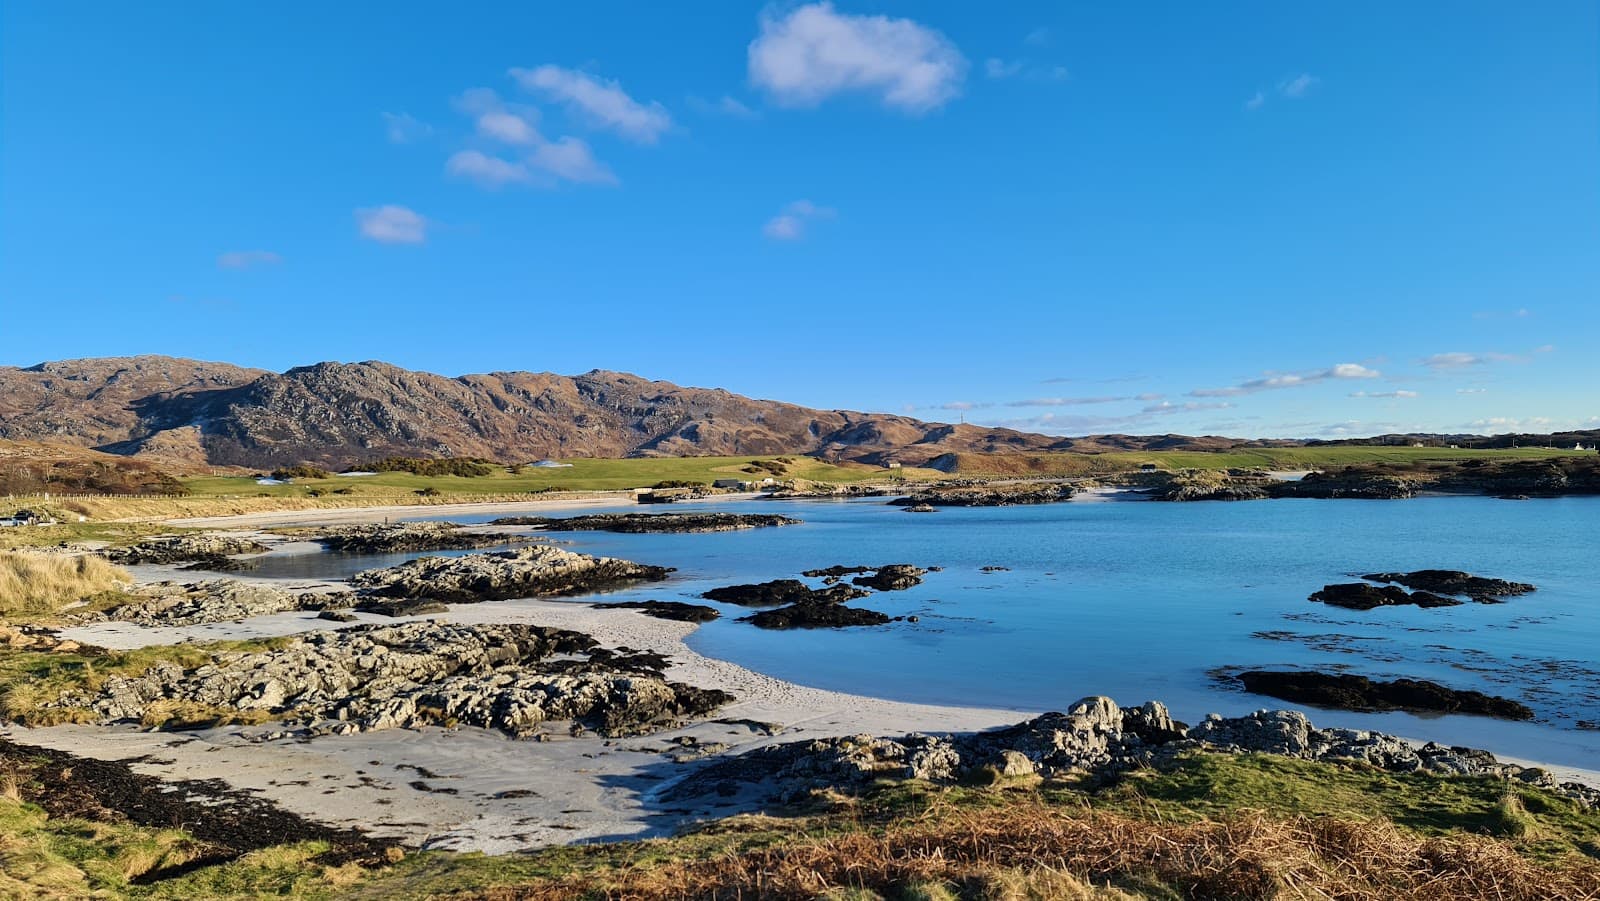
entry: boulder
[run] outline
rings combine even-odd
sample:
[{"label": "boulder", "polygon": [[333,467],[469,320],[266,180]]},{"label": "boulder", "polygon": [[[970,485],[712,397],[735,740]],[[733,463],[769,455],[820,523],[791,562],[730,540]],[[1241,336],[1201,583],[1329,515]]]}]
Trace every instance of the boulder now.
[{"label": "boulder", "polygon": [[455,557],[422,557],[397,566],[360,573],[351,580],[352,584],[382,597],[424,598],[453,603],[467,603],[505,599],[576,595],[611,589],[645,581],[662,581],[673,571],[669,568],[645,565],[619,559],[591,556],[550,546],[538,545],[504,552],[472,554]]}]

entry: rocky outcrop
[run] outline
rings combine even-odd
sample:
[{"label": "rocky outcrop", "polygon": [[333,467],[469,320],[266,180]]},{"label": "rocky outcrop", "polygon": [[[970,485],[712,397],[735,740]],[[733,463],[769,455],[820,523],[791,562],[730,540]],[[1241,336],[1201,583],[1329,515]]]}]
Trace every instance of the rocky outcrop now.
[{"label": "rocky outcrop", "polygon": [[1403,499],[1414,497],[1418,489],[1418,480],[1399,475],[1350,468],[1342,470],[1309,473],[1300,480],[1276,483],[1271,490],[1272,497],[1330,499]]},{"label": "rocky outcrop", "polygon": [[359,554],[402,553],[485,548],[514,543],[523,539],[500,533],[478,532],[464,529],[458,524],[446,522],[411,522],[413,523],[366,524],[319,529],[303,534],[333,552]]},{"label": "rocky outcrop", "polygon": [[666,601],[648,600],[643,601],[608,603],[600,603],[593,605],[596,609],[634,609],[644,614],[661,619],[685,622],[702,623],[719,618],[720,612],[711,606]]},{"label": "rocky outcrop", "polygon": [[1052,483],[1023,483],[1019,484],[968,485],[932,488],[889,501],[891,505],[906,507],[987,507],[1056,503],[1070,500],[1076,491],[1071,485]]},{"label": "rocky outcrop", "polygon": [[1529,720],[1535,715],[1531,709],[1517,701],[1473,691],[1452,689],[1430,681],[1407,679],[1380,681],[1353,674],[1333,674],[1310,671],[1246,671],[1238,674],[1237,678],[1246,691],[1315,706],[1358,711],[1400,711],[1468,714],[1515,720]]},{"label": "rocky outcrop", "polygon": [[858,576],[851,581],[855,585],[880,591],[904,590],[921,584],[923,576],[927,574],[927,570],[908,564],[890,564],[881,567],[869,575]]},{"label": "rocky outcrop", "polygon": [[1244,717],[1224,718],[1214,714],[1192,728],[1175,721],[1158,701],[1121,709],[1108,697],[1083,698],[1064,713],[1049,713],[1010,727],[980,733],[943,736],[915,735],[887,738],[866,735],[805,741],[765,747],[711,764],[689,776],[666,793],[669,800],[738,793],[772,802],[801,801],[822,790],[861,791],[884,779],[918,779],[941,783],[991,781],[1008,777],[1090,775],[1108,779],[1137,768],[1169,766],[1192,752],[1259,753],[1330,762],[1357,762],[1392,772],[1426,772],[1508,778],[1554,790],[1592,808],[1600,804],[1600,790],[1578,783],[1560,783],[1544,771],[1500,763],[1488,752],[1430,744],[1417,747],[1395,736],[1359,730],[1315,728],[1304,714],[1292,711],[1261,711]]},{"label": "rocky outcrop", "polygon": [[537,526],[549,531],[601,531],[623,533],[699,533],[720,532],[800,524],[801,520],[774,514],[690,513],[668,513],[658,514],[629,513],[625,514],[598,514],[561,518],[524,516],[503,518],[492,521],[490,525],[523,526]]},{"label": "rocky outcrop", "polygon": [[641,582],[665,580],[672,569],[612,558],[596,557],[549,546],[540,545],[504,552],[447,557],[422,557],[391,568],[362,572],[350,580],[354,585],[376,595],[393,598],[431,599],[455,604],[507,599],[575,595],[612,589]]},{"label": "rocky outcrop", "polygon": [[203,709],[259,711],[275,717],[299,719],[313,732],[351,732],[432,726],[477,726],[519,736],[534,734],[547,721],[570,721],[608,736],[642,733],[704,715],[733,699],[729,694],[666,681],[661,673],[664,658],[607,651],[581,633],[522,624],[464,626],[428,621],[389,626],[362,626],[298,636],[279,648],[253,653],[223,653],[193,669],[162,661],[138,676],[107,676],[94,693],[67,693],[50,706],[78,708],[100,723],[143,721],[160,705],[193,705]]},{"label": "rocky outcrop", "polygon": [[1380,587],[1364,583],[1348,583],[1344,584],[1330,584],[1309,596],[1309,600],[1347,609],[1366,611],[1380,607],[1413,605],[1425,608],[1460,606],[1464,601],[1423,591],[1412,592],[1393,586]]},{"label": "rocky outcrop", "polygon": [[238,621],[260,616],[299,610],[324,610],[346,608],[354,604],[354,596],[348,592],[294,592],[269,584],[228,579],[215,579],[189,583],[166,581],[140,586],[128,592],[130,601],[86,619],[90,621],[119,621],[149,627],[174,627]]},{"label": "rocky outcrop", "polygon": [[127,546],[106,548],[100,552],[110,562],[121,565],[163,564],[212,562],[235,555],[262,553],[270,549],[266,545],[254,540],[231,535],[203,534],[181,534],[148,538]]},{"label": "rocky outcrop", "polygon": [[765,629],[836,628],[841,627],[882,625],[890,622],[894,619],[880,612],[838,603],[822,602],[804,602],[762,611],[739,619]]},{"label": "rocky outcrop", "polygon": [[787,604],[834,605],[869,596],[870,593],[854,587],[838,584],[819,589],[815,589],[796,579],[781,579],[762,583],[733,585],[711,589],[700,595],[705,599],[749,607],[773,607]]},{"label": "rocky outcrop", "polygon": [[1423,570],[1407,573],[1375,573],[1363,575],[1368,581],[1399,584],[1420,591],[1463,596],[1479,602],[1497,602],[1503,598],[1527,594],[1538,590],[1536,585],[1478,576],[1465,572],[1449,570]]},{"label": "rocky outcrop", "polygon": [[1214,500],[1231,501],[1264,499],[1271,496],[1273,481],[1265,472],[1242,470],[1215,470],[1190,469],[1169,473],[1163,472],[1142,474],[1154,500],[1173,502],[1188,502]]}]

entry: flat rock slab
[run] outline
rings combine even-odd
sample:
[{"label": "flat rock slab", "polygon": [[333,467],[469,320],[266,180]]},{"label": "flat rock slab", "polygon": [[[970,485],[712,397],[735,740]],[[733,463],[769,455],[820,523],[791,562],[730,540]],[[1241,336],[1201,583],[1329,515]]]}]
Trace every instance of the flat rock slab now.
[{"label": "flat rock slab", "polygon": [[1470,714],[1512,720],[1532,720],[1534,711],[1519,702],[1474,691],[1453,689],[1425,680],[1403,679],[1380,681],[1353,674],[1331,674],[1312,671],[1245,671],[1236,676],[1246,691],[1317,706],[1358,711],[1404,711]]}]

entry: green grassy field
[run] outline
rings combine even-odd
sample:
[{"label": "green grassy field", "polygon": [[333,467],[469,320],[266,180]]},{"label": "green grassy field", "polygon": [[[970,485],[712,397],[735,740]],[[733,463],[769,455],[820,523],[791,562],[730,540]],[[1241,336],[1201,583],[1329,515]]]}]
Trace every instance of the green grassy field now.
[{"label": "green grassy field", "polygon": [[1217,452],[1193,451],[1122,451],[1096,454],[1060,453],[1017,455],[960,455],[958,474],[975,476],[988,474],[1087,475],[1135,470],[1148,463],[1167,470],[1188,469],[1266,468],[1280,470],[1320,469],[1358,464],[1381,463],[1404,465],[1474,460],[1503,460],[1577,456],[1592,457],[1595,453],[1543,448],[1488,449],[1376,446],[1338,446],[1322,447],[1246,448]]},{"label": "green grassy field", "polygon": [[444,495],[502,495],[556,490],[589,491],[643,488],[668,480],[709,484],[718,479],[731,478],[758,480],[766,476],[843,483],[885,478],[889,473],[882,468],[855,464],[835,465],[804,456],[782,456],[781,475],[766,471],[746,472],[753,461],[776,462],[780,458],[768,456],[608,459],[574,459],[570,467],[552,468],[525,467],[516,475],[500,467],[491,475],[479,478],[419,476],[401,472],[389,472],[368,476],[337,476],[327,479],[295,480],[291,485],[260,486],[250,477],[198,478],[183,482],[196,496],[254,496],[299,497],[315,491],[327,494],[343,489],[355,496],[395,496],[432,488]]}]

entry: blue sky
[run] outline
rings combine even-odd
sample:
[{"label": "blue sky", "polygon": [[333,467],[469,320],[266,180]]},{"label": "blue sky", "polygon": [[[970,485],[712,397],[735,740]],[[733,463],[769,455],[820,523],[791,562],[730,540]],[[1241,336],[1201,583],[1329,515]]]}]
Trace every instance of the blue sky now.
[{"label": "blue sky", "polygon": [[831,4],[68,4],[26,0],[0,5],[0,363],[157,352],[280,369],[326,359],[376,359],[451,374],[522,368],[572,373],[600,367],[823,407],[893,411],[1066,434],[1112,431],[1324,436],[1416,429],[1484,432],[1600,425],[1600,13],[1592,2],[1025,4],[838,2]]}]

